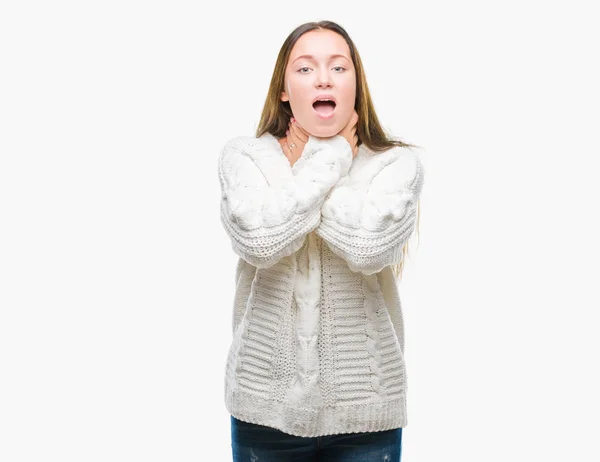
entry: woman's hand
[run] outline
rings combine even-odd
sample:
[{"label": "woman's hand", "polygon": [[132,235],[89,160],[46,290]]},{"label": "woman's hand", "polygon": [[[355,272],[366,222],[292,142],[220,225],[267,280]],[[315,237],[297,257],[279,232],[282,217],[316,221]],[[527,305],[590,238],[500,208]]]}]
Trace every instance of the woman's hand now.
[{"label": "woman's hand", "polygon": [[[299,124],[293,116],[290,120],[288,129],[286,132],[286,140],[282,145],[286,156],[292,166],[301,157],[304,147],[308,141],[309,135]],[[357,110],[353,110],[352,116],[344,128],[337,134],[344,137],[348,142],[352,148],[353,158],[355,157],[358,151],[358,135],[356,134],[358,119]]]},{"label": "woman's hand", "polygon": [[308,141],[309,136],[307,132],[300,126],[293,116],[289,123],[288,129],[286,132],[286,141],[283,145],[286,156],[292,166],[301,156],[305,145]]},{"label": "woman's hand", "polygon": [[338,134],[344,137],[352,147],[353,157],[354,158],[358,151],[358,145],[357,147],[358,139],[358,135],[356,134],[358,119],[358,113],[354,109],[351,117],[347,124]]}]

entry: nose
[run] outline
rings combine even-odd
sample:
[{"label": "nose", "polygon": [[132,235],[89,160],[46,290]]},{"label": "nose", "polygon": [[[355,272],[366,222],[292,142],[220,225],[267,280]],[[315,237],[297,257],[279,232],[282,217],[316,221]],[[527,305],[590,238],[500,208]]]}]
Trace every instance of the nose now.
[{"label": "nose", "polygon": [[317,75],[316,84],[318,88],[328,88],[332,85],[330,76],[327,70],[321,70]]}]

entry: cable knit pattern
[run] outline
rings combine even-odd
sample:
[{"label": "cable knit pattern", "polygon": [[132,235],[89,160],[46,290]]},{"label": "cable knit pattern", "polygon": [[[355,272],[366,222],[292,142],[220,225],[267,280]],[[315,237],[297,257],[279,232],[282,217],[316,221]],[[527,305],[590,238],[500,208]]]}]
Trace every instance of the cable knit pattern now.
[{"label": "cable knit pattern", "polygon": [[352,161],[352,150],[346,139],[338,135],[327,140],[311,137],[305,146],[302,157],[291,167],[277,141],[270,135],[270,142],[242,136],[229,140],[219,156],[218,169],[222,195],[221,208],[221,221],[231,237],[233,250],[241,257],[259,269],[271,266],[284,256],[292,254],[302,246],[305,236],[319,224],[321,206],[330,190],[349,169]]},{"label": "cable knit pattern", "polygon": [[396,280],[389,265],[398,261],[398,250],[409,236],[413,226],[414,205],[422,186],[422,167],[412,152],[396,149],[378,155],[362,146],[353,161],[349,144],[339,136],[327,140],[310,138],[300,159],[291,167],[276,139],[269,133],[259,138],[241,137],[228,143],[219,159],[219,176],[223,190],[221,214],[223,225],[239,258],[236,270],[232,329],[233,337],[227,358],[224,386],[225,405],[230,414],[243,421],[269,426],[293,435],[309,437],[358,432],[379,431],[406,426],[406,367],[404,361],[404,334],[402,313]]},{"label": "cable knit pattern", "polygon": [[421,161],[415,153],[405,148],[394,148],[386,152],[372,157],[361,156],[357,159],[349,175],[337,184],[322,208],[322,220],[315,232],[326,241],[333,251],[345,259],[352,270],[366,274],[375,274],[385,267],[400,262],[402,257],[402,247],[413,232],[416,218],[416,205],[423,185],[424,171]]}]

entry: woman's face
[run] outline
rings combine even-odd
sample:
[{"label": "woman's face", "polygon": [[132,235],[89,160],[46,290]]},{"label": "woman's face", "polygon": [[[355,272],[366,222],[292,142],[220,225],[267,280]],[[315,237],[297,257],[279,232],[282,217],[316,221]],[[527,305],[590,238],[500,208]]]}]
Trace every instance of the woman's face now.
[{"label": "woman's face", "polygon": [[[356,76],[348,45],[341,35],[329,30],[307,32],[298,39],[291,52],[285,74],[284,90],[281,95],[281,101],[289,101],[293,115],[302,127],[312,136],[325,138],[334,136],[342,130],[351,118],[354,108],[356,93]],[[312,106],[316,97],[327,94],[335,100],[335,107],[330,103],[318,103]]]}]

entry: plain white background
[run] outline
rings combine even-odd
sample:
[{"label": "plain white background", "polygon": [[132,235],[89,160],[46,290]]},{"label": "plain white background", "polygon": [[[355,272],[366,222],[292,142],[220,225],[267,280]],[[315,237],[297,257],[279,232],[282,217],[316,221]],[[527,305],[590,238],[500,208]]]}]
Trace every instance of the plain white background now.
[{"label": "plain white background", "polygon": [[229,137],[254,134],[280,46],[292,29],[306,21],[331,19],[345,27],[360,51],[377,112],[386,130],[421,147],[427,173],[421,203],[420,235],[414,238],[401,287],[405,319],[408,374],[408,425],[404,430],[403,462],[459,461],[599,461],[598,338],[598,184],[600,77],[597,64],[599,33],[590,2],[479,1],[347,2],[147,2],[125,0],[96,2],[3,2],[0,10],[0,459],[4,461],[230,461],[229,417],[223,403],[224,368],[229,341],[236,257],[220,224],[216,158]]}]

